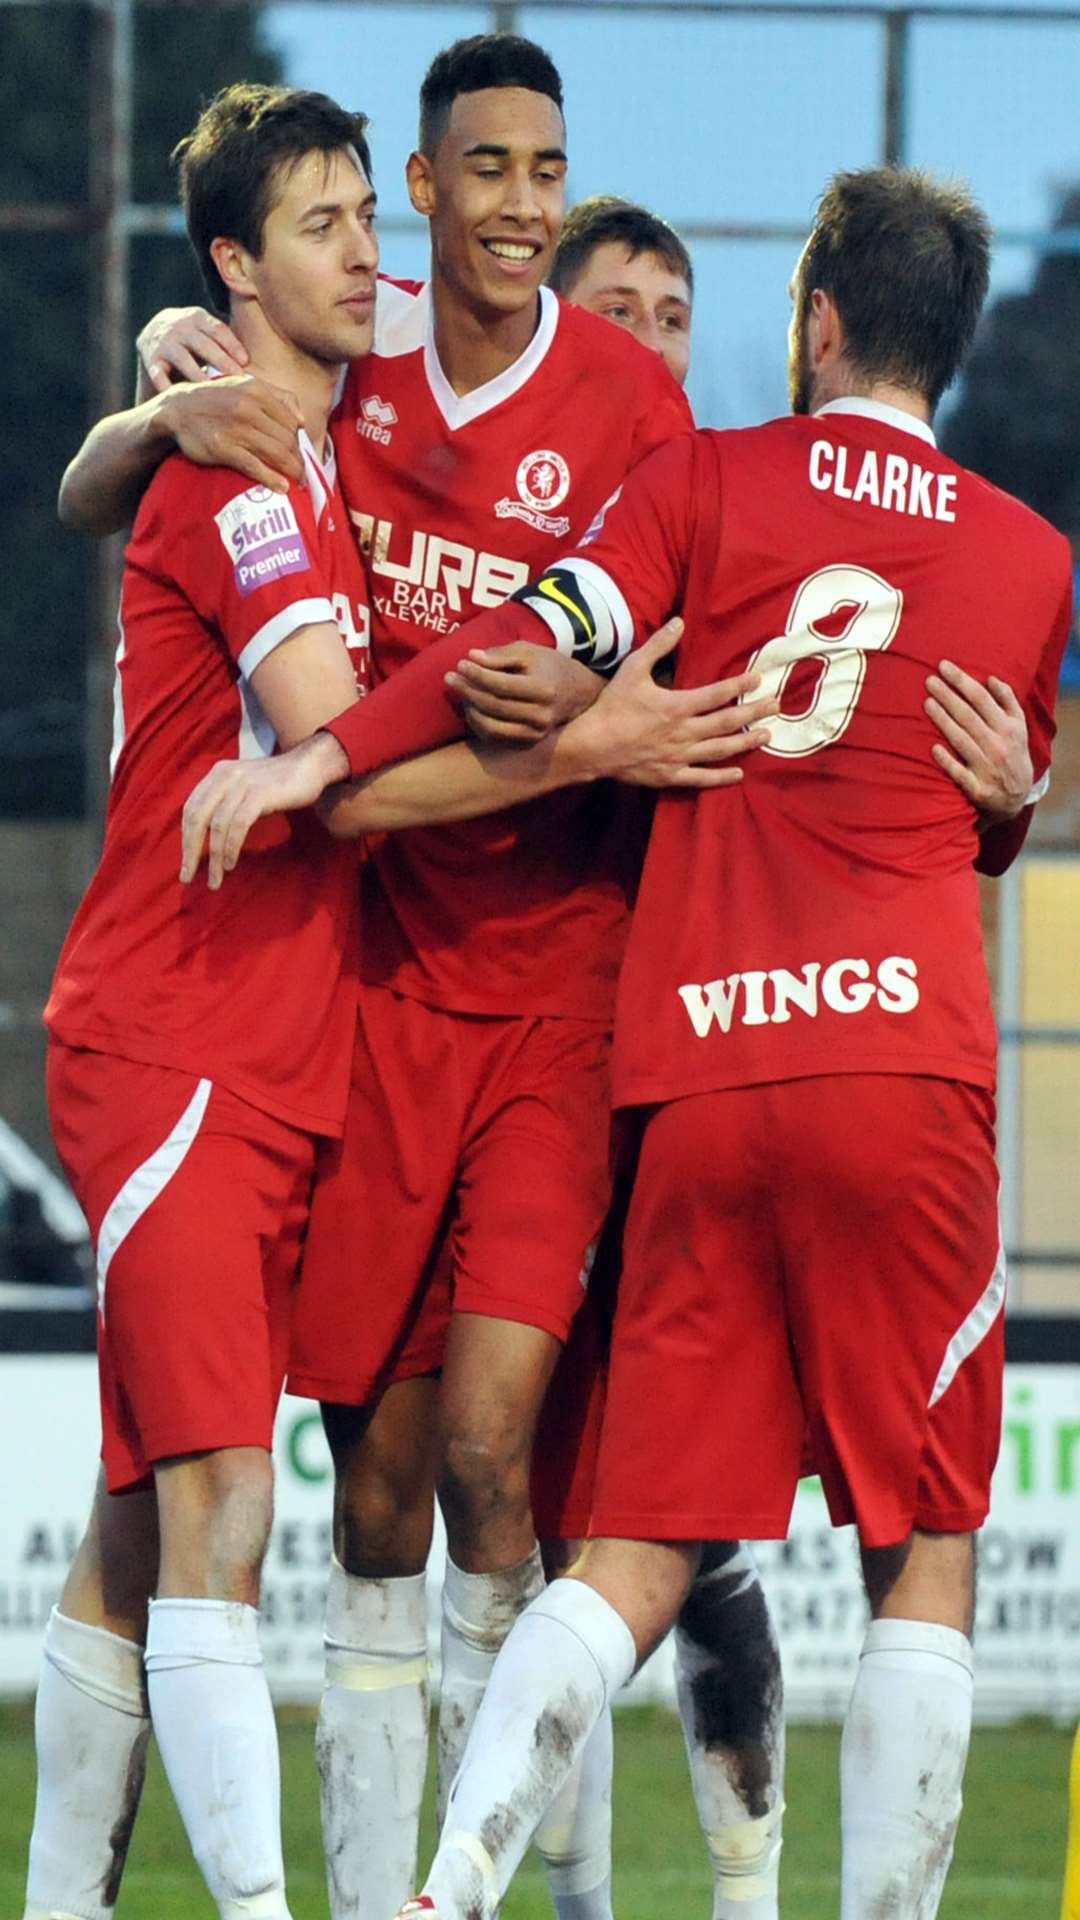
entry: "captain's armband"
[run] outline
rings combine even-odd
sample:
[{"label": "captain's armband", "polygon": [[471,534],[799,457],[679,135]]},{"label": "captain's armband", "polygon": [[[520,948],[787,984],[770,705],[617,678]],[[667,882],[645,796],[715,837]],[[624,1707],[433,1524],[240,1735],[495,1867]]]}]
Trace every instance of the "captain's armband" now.
[{"label": "captain's armband", "polygon": [[552,633],[557,650],[581,662],[596,673],[611,674],[633,645],[634,623],[624,596],[609,575],[591,561],[576,559],[569,564],[553,566],[513,595],[511,601],[521,603],[542,619]]}]

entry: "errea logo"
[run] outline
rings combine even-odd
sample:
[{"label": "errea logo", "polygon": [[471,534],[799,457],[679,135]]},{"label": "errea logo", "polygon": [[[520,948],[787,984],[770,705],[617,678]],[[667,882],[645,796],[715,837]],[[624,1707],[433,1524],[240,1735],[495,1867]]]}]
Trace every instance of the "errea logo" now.
[{"label": "errea logo", "polygon": [[379,395],[368,395],[361,404],[359,417],[356,422],[356,429],[359,434],[382,445],[388,445],[391,440],[391,428],[398,423],[398,416],[392,403],[383,401]]}]

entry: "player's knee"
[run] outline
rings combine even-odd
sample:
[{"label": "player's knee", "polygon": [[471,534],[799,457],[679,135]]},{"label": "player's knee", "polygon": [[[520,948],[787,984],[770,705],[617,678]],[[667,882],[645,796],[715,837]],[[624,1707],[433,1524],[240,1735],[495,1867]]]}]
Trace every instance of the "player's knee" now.
[{"label": "player's knee", "polygon": [[169,1464],[156,1475],[161,1516],[163,1585],[166,1592],[206,1593],[210,1597],[247,1601],[257,1599],[258,1582],[273,1520],[273,1473],[270,1454],[255,1448],[235,1448]]},{"label": "player's knee", "polygon": [[433,1532],[433,1487],[429,1476],[420,1484],[369,1465],[339,1481],[335,1503],[335,1553],[345,1571],[360,1578],[404,1578],[424,1570]]},{"label": "player's knee", "polygon": [[886,1614],[932,1621],[971,1635],[974,1617],[976,1584],[976,1539],[972,1533],[932,1533],[916,1528],[905,1540],[888,1547],[861,1548],[863,1576],[872,1615],[878,1619]]},{"label": "player's knee", "polygon": [[522,1518],[530,1512],[529,1451],[527,1443],[519,1437],[508,1438],[505,1434],[492,1435],[479,1428],[454,1429],[445,1438],[438,1482],[440,1500],[449,1530],[471,1534],[494,1522]]}]

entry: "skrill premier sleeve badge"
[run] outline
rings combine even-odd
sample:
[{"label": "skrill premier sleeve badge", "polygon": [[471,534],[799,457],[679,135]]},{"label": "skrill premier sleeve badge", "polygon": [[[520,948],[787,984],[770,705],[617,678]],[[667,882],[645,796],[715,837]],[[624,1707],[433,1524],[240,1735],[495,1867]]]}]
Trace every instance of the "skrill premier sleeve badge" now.
[{"label": "skrill premier sleeve badge", "polygon": [[246,597],[259,588],[284,575],[306,570],[311,565],[290,500],[266,488],[254,486],[231,500],[214,518],[222,542],[233,563],[236,586],[241,596]]}]

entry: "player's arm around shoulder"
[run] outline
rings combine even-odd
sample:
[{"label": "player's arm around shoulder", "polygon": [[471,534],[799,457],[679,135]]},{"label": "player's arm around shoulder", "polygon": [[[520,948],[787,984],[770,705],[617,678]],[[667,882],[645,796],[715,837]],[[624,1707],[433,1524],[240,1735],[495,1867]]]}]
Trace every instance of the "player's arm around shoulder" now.
[{"label": "player's arm around shoulder", "polygon": [[938,673],[928,678],[926,709],[944,737],[932,750],[935,761],[977,808],[979,841],[975,862],[978,872],[994,877],[1004,873],[1021,851],[1034,814],[1034,807],[1048,786],[1057,689],[1073,617],[1073,572],[1071,551],[1061,535],[1012,502],[1027,529],[1037,525],[1045,542],[1046,603],[1042,629],[1033,631],[1031,667],[1026,683],[1015,688],[999,676],[988,676],[985,684],[949,661],[941,661]]},{"label": "player's arm around shoulder", "polygon": [[150,478],[163,460],[177,450],[197,465],[231,467],[255,483],[283,493],[304,479],[297,437],[303,416],[295,396],[242,370],[247,354],[225,323],[199,308],[169,310],[153,319],[138,337],[139,373],[136,405],[96,423],[63,474],[57,508],[62,525],[101,537],[131,525]]}]

